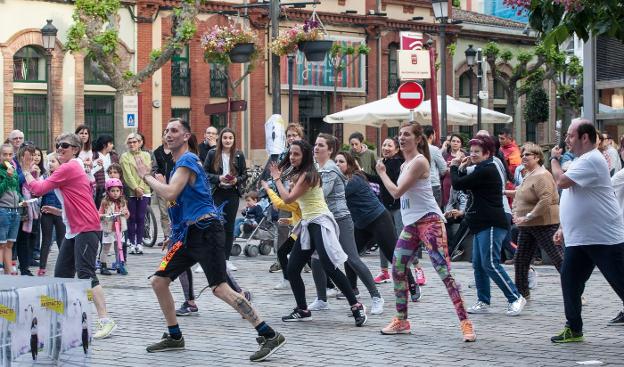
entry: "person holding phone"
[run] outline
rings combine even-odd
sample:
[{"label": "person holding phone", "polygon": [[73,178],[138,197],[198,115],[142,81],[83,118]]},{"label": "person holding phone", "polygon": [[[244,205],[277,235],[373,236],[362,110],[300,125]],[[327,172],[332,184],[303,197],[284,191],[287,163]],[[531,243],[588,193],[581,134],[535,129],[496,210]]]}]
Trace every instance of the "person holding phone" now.
[{"label": "person holding phone", "polygon": [[229,261],[231,251],[234,239],[234,225],[241,195],[247,178],[245,157],[241,151],[236,150],[235,143],[236,143],[235,132],[229,128],[225,128],[220,133],[217,142],[216,148],[209,151],[203,168],[206,172],[209,180],[213,187],[213,192],[214,200],[217,206],[223,205],[225,223],[224,223],[226,238],[225,254],[227,262],[227,266],[229,270],[234,271],[238,269]]}]

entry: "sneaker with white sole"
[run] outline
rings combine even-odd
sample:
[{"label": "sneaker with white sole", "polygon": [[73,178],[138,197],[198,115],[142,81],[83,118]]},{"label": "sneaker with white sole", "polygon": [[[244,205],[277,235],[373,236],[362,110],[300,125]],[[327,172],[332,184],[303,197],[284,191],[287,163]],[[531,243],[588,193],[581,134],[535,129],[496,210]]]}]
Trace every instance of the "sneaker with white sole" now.
[{"label": "sneaker with white sole", "polygon": [[282,321],[285,322],[292,322],[311,321],[312,319],[312,313],[308,310],[302,310],[298,308],[295,308],[290,314],[282,317]]},{"label": "sneaker with white sole", "polygon": [[308,310],[313,311],[320,311],[327,310],[329,309],[329,305],[328,302],[321,300],[317,298],[313,303],[308,306]]},{"label": "sneaker with white sole", "polygon": [[236,271],[239,269],[229,260],[227,260],[226,263],[227,270],[232,271]]},{"label": "sneaker with white sole", "polygon": [[365,325],[367,321],[366,308],[363,304],[359,303],[351,307],[352,314],[355,320],[355,325],[358,327]]},{"label": "sneaker with white sole", "polygon": [[183,350],[185,347],[185,342],[183,337],[177,340],[171,337],[168,333],[164,333],[160,341],[150,345],[146,348],[147,352],[152,353],[169,351],[176,350]]},{"label": "sneaker with white sole", "polygon": [[96,331],[93,337],[95,339],[104,339],[109,337],[117,327],[117,325],[115,321],[111,319],[109,319],[106,321],[98,320],[96,324]]},{"label": "sneaker with white sole", "polygon": [[370,313],[374,315],[378,315],[383,313],[383,307],[385,302],[383,298],[381,297],[372,297],[372,302],[371,309]]},{"label": "sneaker with white sole", "polygon": [[530,267],[528,274],[528,288],[531,289],[531,290],[536,288],[538,284],[538,274],[533,267]]},{"label": "sneaker with white sole", "polygon": [[390,275],[387,269],[383,269],[374,279],[374,282],[377,284],[388,283],[392,282],[391,276]]},{"label": "sneaker with white sole", "polygon": [[283,290],[288,289],[290,288],[290,284],[288,280],[282,278],[280,282],[275,285],[274,288],[276,290]]},{"label": "sneaker with white sole", "polygon": [[335,288],[327,288],[326,292],[326,296],[329,298],[330,297],[334,297],[338,294],[338,290]]},{"label": "sneaker with white sole", "polygon": [[137,244],[135,248],[136,255],[137,254],[143,254],[144,252],[143,253],[143,248],[142,244]]},{"label": "sneaker with white sole", "polygon": [[524,297],[520,296],[519,297],[515,302],[509,303],[506,311],[506,315],[511,316],[515,316],[520,314],[526,304],[526,300]]},{"label": "sneaker with white sole", "polygon": [[481,301],[477,301],[475,304],[467,309],[467,312],[471,314],[479,314],[488,313],[491,306]]},{"label": "sneaker with white sole", "polygon": [[128,253],[131,254],[136,254],[136,250],[135,245],[131,244],[129,244],[128,247]]}]

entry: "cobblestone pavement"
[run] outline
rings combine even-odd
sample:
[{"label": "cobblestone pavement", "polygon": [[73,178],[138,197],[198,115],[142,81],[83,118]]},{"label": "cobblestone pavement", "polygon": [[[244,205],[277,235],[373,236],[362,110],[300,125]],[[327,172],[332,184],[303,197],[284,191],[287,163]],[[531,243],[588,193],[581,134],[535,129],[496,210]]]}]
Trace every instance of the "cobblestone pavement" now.
[{"label": "cobblestone pavement", "polygon": [[[415,366],[576,366],[580,362],[596,360],[606,365],[624,366],[623,338],[624,327],[607,327],[606,322],[622,310],[622,304],[597,270],[590,280],[584,293],[589,303],[584,307],[585,343],[554,345],[548,339],[560,331],[565,321],[558,274],[552,266],[537,266],[539,285],[533,292],[524,312],[515,318],[503,315],[506,304],[502,293],[493,285],[492,314],[471,316],[479,339],[474,343],[464,343],[452,305],[441,282],[426,257],[423,262],[428,281],[423,288],[423,301],[409,304],[412,335],[383,336],[378,332],[393,317],[394,299],[391,283],[379,286],[386,303],[383,315],[369,315],[368,323],[362,328],[355,327],[345,300],[330,299],[330,310],[314,313],[312,323],[284,323],[279,319],[294,307],[294,299],[290,290],[273,290],[281,275],[267,272],[275,255],[253,257],[232,257],[239,270],[234,273],[239,283],[254,293],[253,303],[267,322],[286,336],[287,344],[262,365],[271,366],[372,366],[376,365]],[[156,268],[162,255],[159,248],[146,249],[144,255],[129,255],[129,276],[101,277],[110,313],[120,326],[111,338],[94,342],[92,358],[86,365],[93,366],[236,366],[252,365],[248,358],[256,349],[255,330],[236,313],[207,290],[198,300],[199,315],[178,319],[186,340],[186,351],[148,354],[145,347],[159,338],[167,328],[147,278]],[[470,263],[454,263],[454,273],[463,290],[467,307],[475,301],[476,291],[468,286],[473,280]],[[304,274],[309,302],[314,301],[314,289],[311,274]],[[379,261],[376,253],[363,257],[368,266],[376,273]],[[171,286],[177,306],[184,300],[179,283],[175,281]],[[204,274],[196,274],[195,287],[196,293],[207,284]],[[369,306],[371,299],[360,283],[361,300]],[[513,267],[506,266],[508,272],[513,275]],[[55,250],[49,267],[54,266]],[[66,361],[73,365],[80,360]]]}]

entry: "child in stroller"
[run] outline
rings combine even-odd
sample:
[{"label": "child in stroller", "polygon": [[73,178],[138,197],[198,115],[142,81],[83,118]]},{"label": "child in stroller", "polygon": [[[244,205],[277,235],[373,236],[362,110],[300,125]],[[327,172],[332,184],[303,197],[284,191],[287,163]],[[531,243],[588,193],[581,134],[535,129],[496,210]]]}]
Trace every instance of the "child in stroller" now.
[{"label": "child in stroller", "polygon": [[241,212],[242,217],[236,218],[234,228],[234,238],[249,236],[262,220],[264,216],[263,209],[258,202],[259,199],[257,191],[250,191],[244,195],[246,206]]}]

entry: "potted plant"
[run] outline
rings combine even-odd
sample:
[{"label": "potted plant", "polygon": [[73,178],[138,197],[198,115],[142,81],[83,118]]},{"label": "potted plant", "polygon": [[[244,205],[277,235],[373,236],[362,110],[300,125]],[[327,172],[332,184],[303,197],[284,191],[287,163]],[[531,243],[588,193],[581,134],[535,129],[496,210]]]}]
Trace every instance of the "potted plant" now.
[{"label": "potted plant", "polygon": [[283,56],[294,52],[298,49],[304,52],[307,60],[313,62],[323,61],[326,54],[332,46],[333,41],[329,40],[323,40],[324,34],[319,21],[314,19],[308,19],[303,25],[299,24],[294,26],[281,34],[273,41],[269,45],[271,52],[279,56]]},{"label": "potted plant", "polygon": [[257,37],[254,31],[233,24],[229,24],[226,26],[214,26],[210,32],[203,35],[201,39],[201,44],[204,50],[204,57],[207,62],[227,65],[231,63],[245,63],[254,60],[258,57],[259,53],[257,46]]}]

